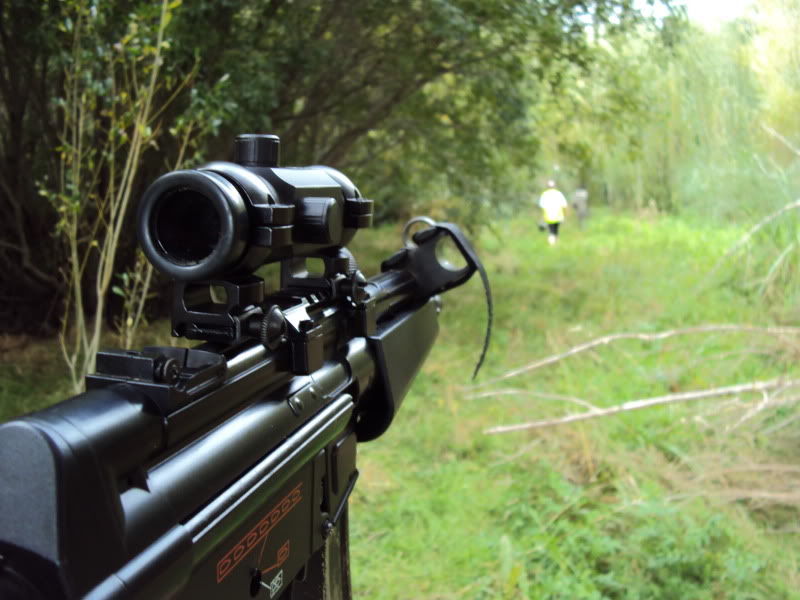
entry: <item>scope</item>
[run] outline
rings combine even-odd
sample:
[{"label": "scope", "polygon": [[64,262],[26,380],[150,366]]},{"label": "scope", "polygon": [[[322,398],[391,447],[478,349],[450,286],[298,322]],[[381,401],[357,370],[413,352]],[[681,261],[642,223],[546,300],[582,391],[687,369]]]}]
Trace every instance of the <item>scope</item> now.
[{"label": "scope", "polygon": [[[342,173],[327,166],[279,167],[280,139],[270,134],[246,134],[235,137],[234,162],[213,162],[191,170],[174,171],[157,178],[143,194],[137,213],[137,234],[144,253],[156,269],[174,280],[172,320],[174,336],[226,343],[232,343],[248,335],[271,340],[269,331],[282,331],[284,322],[270,321],[277,313],[267,306],[263,279],[254,272],[264,264],[281,261],[281,291],[290,288],[328,293],[363,280],[346,246],[359,229],[372,225],[373,201],[363,198],[354,184]],[[311,277],[306,268],[307,257],[321,258],[326,268],[322,277]]]},{"label": "scope", "polygon": [[327,256],[349,243],[358,229],[371,226],[373,202],[362,197],[355,185],[341,172],[326,166],[279,167],[280,140],[276,135],[246,134],[235,137],[234,162],[212,162],[197,169],[175,171],[161,176],[146,190],[138,209],[137,232],[142,249],[155,267],[175,281],[219,280],[250,274],[263,264],[298,257]]}]

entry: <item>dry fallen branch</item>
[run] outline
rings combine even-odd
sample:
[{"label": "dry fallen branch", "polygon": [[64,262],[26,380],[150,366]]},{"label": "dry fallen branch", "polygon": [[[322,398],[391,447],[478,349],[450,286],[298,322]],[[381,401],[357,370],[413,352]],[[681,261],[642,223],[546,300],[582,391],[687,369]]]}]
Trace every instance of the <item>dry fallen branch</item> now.
[{"label": "dry fallen branch", "polygon": [[681,418],[680,422],[685,424],[691,421],[700,424],[707,429],[711,429],[715,430],[719,427],[713,422],[708,422],[712,418],[716,418],[736,410],[741,410],[742,406],[741,398],[736,396],[731,399],[721,403],[704,412],[688,417]]},{"label": "dry fallen branch", "polygon": [[485,434],[497,434],[555,426],[627,412],[655,406],[722,396],[727,396],[745,393],[762,392],[788,386],[800,384],[800,380],[787,380],[781,378],[771,380],[754,382],[704,390],[686,392],[630,401],[608,408],[572,414],[563,417],[518,424],[493,427],[484,431]]},{"label": "dry fallen branch", "polygon": [[515,453],[507,455],[503,455],[497,460],[490,464],[489,467],[493,469],[510,462],[514,462],[518,459],[530,453],[533,448],[541,444],[544,441],[540,438],[535,440],[531,443],[525,445],[518,449]]},{"label": "dry fallen branch", "polygon": [[500,376],[469,387],[468,389],[475,389],[487,387],[493,384],[549,365],[574,355],[621,340],[659,341],[677,336],[704,333],[737,332],[757,333],[768,335],[800,335],[800,327],[762,326],[730,324],[712,324],[680,329],[668,330],[657,333],[619,333],[607,335],[573,347],[564,352],[552,355],[507,372]]},{"label": "dry fallen branch", "polygon": [[743,425],[743,424],[751,419],[766,408],[770,403],[770,396],[765,390],[761,390],[762,400],[752,407],[743,415],[738,419],[736,423],[731,426],[726,427],[726,431],[732,431],[737,429]]},{"label": "dry fallen branch", "polygon": [[775,433],[795,423],[800,420],[800,412],[766,429],[761,432],[765,435],[770,435]]},{"label": "dry fallen branch", "polygon": [[749,489],[729,489],[725,490],[714,490],[677,494],[669,496],[665,499],[671,501],[688,500],[701,497],[714,498],[729,502],[750,501],[758,501],[765,503],[782,505],[795,506],[800,502],[800,492],[788,491],[780,491]]},{"label": "dry fallen branch", "polygon": [[551,400],[556,400],[568,402],[582,406],[590,410],[600,410],[596,406],[580,398],[575,397],[549,393],[531,391],[520,389],[510,388],[508,389],[491,390],[467,396],[467,399],[479,399],[500,396],[526,396]]},{"label": "dry fallen branch", "polygon": [[762,463],[730,467],[701,473],[696,477],[695,481],[701,481],[736,474],[764,472],[785,473],[795,473],[800,474],[800,466],[785,464]]},{"label": "dry fallen branch", "polygon": [[783,407],[795,405],[800,402],[800,397],[796,396],[785,398],[780,395],[784,392],[792,388],[788,387],[776,390],[759,400],[743,402],[739,396],[727,401],[716,403],[709,409],[692,416],[681,418],[680,423],[696,422],[716,431],[732,432],[747,423],[751,431],[757,431],[764,435],[769,435],[795,422],[800,418],[799,413],[775,425],[766,426],[767,422],[776,416],[776,410]]}]

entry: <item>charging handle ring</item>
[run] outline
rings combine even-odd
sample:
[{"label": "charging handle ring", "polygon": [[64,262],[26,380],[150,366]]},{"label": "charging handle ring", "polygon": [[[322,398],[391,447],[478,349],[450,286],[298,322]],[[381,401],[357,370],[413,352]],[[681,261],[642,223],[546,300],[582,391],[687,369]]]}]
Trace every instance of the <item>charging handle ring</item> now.
[{"label": "charging handle ring", "polygon": [[413,226],[418,223],[425,223],[430,227],[434,227],[438,224],[434,220],[426,216],[417,216],[408,221],[404,227],[402,234],[402,240],[405,247],[411,249],[412,249],[418,246],[413,241],[410,234]]}]

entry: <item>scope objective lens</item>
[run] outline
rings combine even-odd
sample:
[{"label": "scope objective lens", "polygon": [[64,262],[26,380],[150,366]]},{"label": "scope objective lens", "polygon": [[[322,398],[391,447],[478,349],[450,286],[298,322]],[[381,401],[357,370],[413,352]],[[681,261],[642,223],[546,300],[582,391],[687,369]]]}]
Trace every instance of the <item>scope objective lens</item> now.
[{"label": "scope objective lens", "polygon": [[192,265],[197,264],[210,255],[219,242],[221,234],[221,226],[219,214],[209,198],[197,191],[183,188],[164,195],[159,200],[152,217],[156,241],[167,257],[178,265]]}]

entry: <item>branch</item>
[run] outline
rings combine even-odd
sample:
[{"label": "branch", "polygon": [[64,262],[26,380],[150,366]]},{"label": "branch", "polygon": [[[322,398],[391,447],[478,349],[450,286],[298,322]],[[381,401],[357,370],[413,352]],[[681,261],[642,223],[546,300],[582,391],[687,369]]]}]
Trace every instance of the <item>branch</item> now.
[{"label": "branch", "polygon": [[732,474],[743,473],[765,472],[794,473],[800,474],[800,466],[785,464],[754,464],[727,468],[714,471],[708,471],[700,474],[693,481],[702,481]]},{"label": "branch", "polygon": [[781,334],[800,335],[800,327],[761,326],[729,324],[714,324],[670,330],[652,334],[644,333],[620,333],[604,336],[573,347],[562,353],[552,355],[529,364],[507,372],[500,376],[473,386],[466,389],[475,389],[482,388],[527,372],[539,369],[569,357],[597,347],[621,340],[632,339],[644,341],[657,341],[681,335],[704,333],[729,332],[748,332],[769,335]]},{"label": "branch", "polygon": [[542,420],[526,423],[493,427],[483,432],[486,434],[497,434],[555,426],[627,412],[656,406],[715,397],[732,395],[751,392],[762,392],[782,387],[800,384],[800,380],[787,380],[780,378],[771,380],[747,383],[718,388],[672,394],[630,401],[604,409],[572,414],[559,418]]},{"label": "branch", "polygon": [[800,413],[798,413],[762,431],[763,435],[770,435],[788,426],[797,422],[800,418]]},{"label": "branch", "polygon": [[331,142],[320,158],[320,164],[338,164],[354,144],[364,135],[374,128],[390,114],[396,106],[415,93],[431,80],[430,78],[420,78],[418,80],[399,87],[378,103],[372,106],[370,111],[361,122],[346,130]]},{"label": "branch", "polygon": [[600,410],[598,407],[580,398],[556,394],[530,391],[521,389],[502,389],[500,390],[490,390],[485,392],[481,392],[467,396],[467,399],[478,399],[499,396],[527,396],[552,400],[559,400],[576,404],[593,411]]},{"label": "branch", "polygon": [[800,499],[800,495],[796,492],[787,492],[766,490],[748,489],[729,489],[727,490],[721,490],[694,492],[671,495],[666,498],[671,501],[678,500],[687,500],[700,497],[709,497],[722,499],[731,502],[745,501],[752,500],[771,501],[778,504],[784,504],[792,506],[796,506]]},{"label": "branch", "polygon": [[781,142],[796,155],[800,156],[800,149],[793,145],[788,139],[772,128],[762,122],[761,126],[766,132],[777,139]]},{"label": "branch", "polygon": [[759,403],[752,407],[743,415],[739,418],[735,424],[726,428],[726,430],[731,431],[739,428],[747,421],[751,419],[767,407],[770,403],[770,397],[765,390],[761,390],[762,399]]},{"label": "branch", "polygon": [[765,217],[757,223],[741,238],[730,248],[722,256],[704,279],[709,280],[718,270],[724,261],[746,244],[759,230],[786,212],[795,209],[800,208],[800,200],[795,201],[786,205],[777,211]]}]

